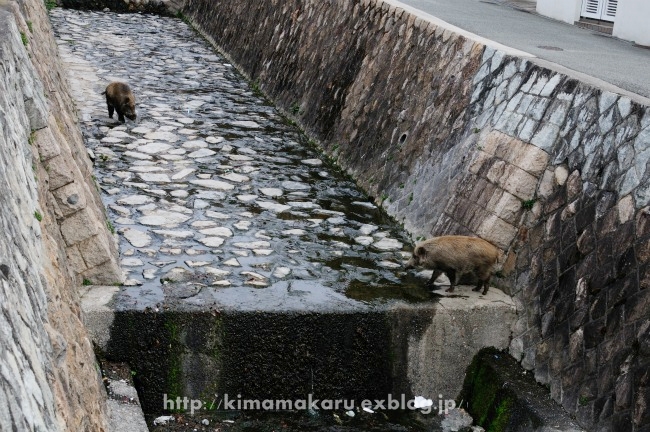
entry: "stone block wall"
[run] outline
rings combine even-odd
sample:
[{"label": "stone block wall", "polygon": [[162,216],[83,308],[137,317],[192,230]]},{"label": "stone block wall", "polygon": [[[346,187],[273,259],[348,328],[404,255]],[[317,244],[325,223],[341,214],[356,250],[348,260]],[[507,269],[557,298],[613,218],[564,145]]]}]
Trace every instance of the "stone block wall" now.
[{"label": "stone block wall", "polygon": [[36,0],[0,1],[0,181],[2,185],[0,196],[0,303],[0,409],[0,429],[27,431],[107,431],[105,396],[89,338],[82,323],[77,290],[83,279],[112,283],[121,279],[114,241],[107,227],[103,207],[92,176],[91,165],[83,143],[76,115],[58,59],[57,49],[43,2]]},{"label": "stone block wall", "polygon": [[349,174],[415,237],[453,233],[483,236],[506,251],[505,277],[497,282],[517,303],[519,314],[509,352],[551,390],[552,397],[589,430],[646,431],[650,429],[650,347],[650,284],[648,251],[650,242],[650,102],[615,92],[553,70],[531,58],[480,39],[424,15],[412,13],[389,1],[361,0],[326,2],[303,0],[240,1],[188,0],[183,12],[286,112],[295,114],[295,118]]}]

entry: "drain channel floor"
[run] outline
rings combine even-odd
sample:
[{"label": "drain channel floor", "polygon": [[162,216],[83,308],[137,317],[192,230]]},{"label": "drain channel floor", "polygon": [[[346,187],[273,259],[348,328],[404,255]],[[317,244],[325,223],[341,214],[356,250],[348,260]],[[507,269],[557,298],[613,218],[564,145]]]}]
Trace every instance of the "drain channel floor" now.
[{"label": "drain channel floor", "polygon": [[[167,306],[204,309],[214,307],[260,310],[331,308],[362,308],[385,299],[429,301],[434,295],[423,288],[423,281],[402,271],[403,259],[410,254],[407,236],[351,182],[310,147],[300,132],[251,89],[243,77],[188,26],[179,19],[149,15],[75,11],[56,8],[49,13],[80,114],[86,144],[95,154],[95,172],[109,216],[118,234],[122,268],[126,276],[126,286],[119,294],[118,307],[132,309]],[[136,96],[138,119],[121,124],[109,118],[102,91],[113,80],[129,82]]]}]

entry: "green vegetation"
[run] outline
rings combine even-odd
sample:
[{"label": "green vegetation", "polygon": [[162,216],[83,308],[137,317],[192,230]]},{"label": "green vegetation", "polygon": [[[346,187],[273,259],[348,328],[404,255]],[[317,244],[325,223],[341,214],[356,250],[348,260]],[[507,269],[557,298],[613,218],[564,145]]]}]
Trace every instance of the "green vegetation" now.
[{"label": "green vegetation", "polygon": [[531,210],[536,202],[537,202],[537,198],[532,198],[534,199],[526,200],[522,201],[522,208],[526,210]]},{"label": "green vegetation", "polygon": [[290,112],[294,115],[296,115],[300,113],[300,107],[297,103],[293,103],[290,108]]},{"label": "green vegetation", "polygon": [[31,31],[29,32],[33,32],[33,23],[31,21],[27,21],[26,23],[28,28]]},{"label": "green vegetation", "polygon": [[58,6],[56,0],[44,0],[44,2],[45,6],[48,11]]},{"label": "green vegetation", "polygon": [[88,279],[84,278],[82,284],[83,286],[87,286],[92,285],[92,282]]},{"label": "green vegetation", "polygon": [[106,219],[106,223],[107,227],[111,233],[111,234],[115,234],[115,228],[111,221],[108,219]]},{"label": "green vegetation", "polygon": [[28,143],[30,146],[34,144],[36,138],[35,135],[35,131],[32,131],[28,139]]},{"label": "green vegetation", "polygon": [[262,91],[258,80],[254,80],[256,81],[252,81],[250,85],[252,90],[255,95],[262,98],[264,96]]},{"label": "green vegetation", "polygon": [[412,191],[409,195],[408,200],[409,200],[408,203],[411,204],[413,200],[413,193]]},{"label": "green vegetation", "polygon": [[43,217],[42,218],[42,214],[37,210],[34,212],[34,216],[37,221],[41,222]]},{"label": "green vegetation", "polygon": [[178,11],[176,15],[176,17],[183,21],[185,23],[189,26],[193,28],[193,27],[188,17],[184,15],[181,11]]},{"label": "green vegetation", "polygon": [[473,134],[474,133],[476,134],[480,132],[480,129],[478,128],[474,128],[473,130]]},{"label": "green vegetation", "polygon": [[169,342],[169,349],[168,354],[169,367],[167,377],[167,388],[172,398],[182,395],[182,371],[180,339],[180,331],[177,324],[169,317],[164,324]]},{"label": "green vegetation", "polygon": [[95,186],[96,190],[101,194],[101,190],[97,177],[93,174],[92,173],[91,177]]},{"label": "green vegetation", "polygon": [[507,426],[510,419],[511,414],[511,410],[513,403],[513,397],[504,397],[498,404],[495,410],[495,415],[492,421],[487,429],[487,432],[501,432],[505,430]]},{"label": "green vegetation", "polygon": [[25,33],[24,32],[20,32],[23,45],[26,46],[28,45],[29,41]]}]

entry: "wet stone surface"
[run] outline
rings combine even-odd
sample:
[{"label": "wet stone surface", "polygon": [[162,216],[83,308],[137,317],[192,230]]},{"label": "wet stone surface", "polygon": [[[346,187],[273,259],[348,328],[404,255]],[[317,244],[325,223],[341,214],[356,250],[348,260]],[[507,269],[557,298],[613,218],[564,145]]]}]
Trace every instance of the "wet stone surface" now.
[{"label": "wet stone surface", "polygon": [[[213,306],[257,309],[329,307],[367,307],[369,301],[397,298],[416,301],[432,299],[421,281],[401,270],[410,249],[406,235],[353,184],[307,145],[306,138],[251,89],[241,75],[181,20],[148,15],[103,13],[53,9],[51,18],[77,103],[87,146],[95,156],[95,172],[111,222],[119,236],[121,263],[126,276],[125,288],[119,294],[119,307],[132,308],[167,306],[202,308]],[[137,97],[137,121],[110,119],[101,91],[112,80],[128,81]]]}]

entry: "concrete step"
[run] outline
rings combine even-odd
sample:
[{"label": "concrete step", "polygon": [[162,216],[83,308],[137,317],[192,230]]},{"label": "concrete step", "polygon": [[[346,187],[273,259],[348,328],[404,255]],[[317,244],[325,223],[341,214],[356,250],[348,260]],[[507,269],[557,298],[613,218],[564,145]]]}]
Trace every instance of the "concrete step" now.
[{"label": "concrete step", "polygon": [[613,23],[602,21],[582,18],[580,21],[576,21],[574,24],[579,27],[591,30],[608,35],[612,35],[613,31]]},{"label": "concrete step", "polygon": [[[267,288],[247,295],[242,289],[223,289],[222,299],[209,309],[197,310],[171,304],[155,309],[138,310],[125,308],[120,302],[120,289],[116,287],[94,286],[87,289],[82,298],[84,320],[98,349],[106,359],[128,363],[137,373],[135,378],[146,414],[162,413],[165,398],[187,397],[191,399],[203,399],[217,395],[253,399],[296,399],[311,394],[319,398],[360,400],[423,396],[432,399],[454,399],[461,389],[466,366],[481,348],[489,346],[505,349],[510,342],[510,329],[516,313],[512,299],[494,287],[484,297],[472,291],[470,286],[459,286],[453,296],[441,294],[437,301],[418,303],[387,301],[378,304],[353,301],[333,305],[318,302],[318,287],[305,285],[299,290]],[[263,295],[274,296],[275,302],[259,300]]]},{"label": "concrete step", "polygon": [[134,432],[148,432],[148,428],[142,410],[137,392],[133,384],[132,377],[132,372],[128,365],[103,361],[101,363],[103,378],[108,394],[109,428],[109,432],[121,432],[125,431]]}]

